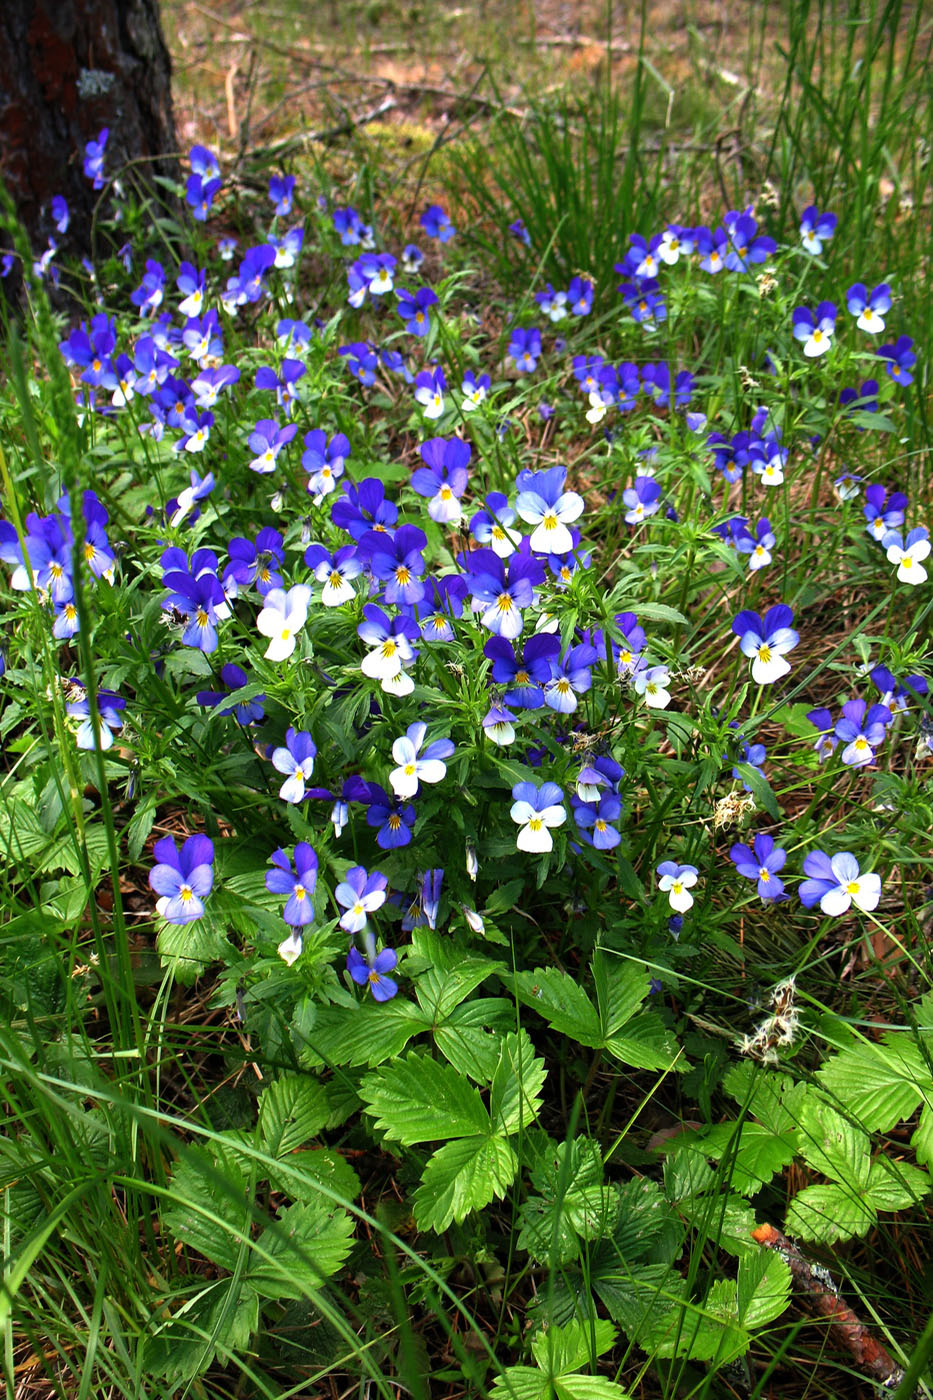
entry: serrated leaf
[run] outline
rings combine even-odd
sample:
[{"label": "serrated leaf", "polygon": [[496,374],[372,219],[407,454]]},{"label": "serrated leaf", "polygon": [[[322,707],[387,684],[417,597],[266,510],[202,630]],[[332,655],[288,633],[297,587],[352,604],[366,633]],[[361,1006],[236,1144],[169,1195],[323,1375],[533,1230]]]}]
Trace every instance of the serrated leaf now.
[{"label": "serrated leaf", "polygon": [[605,1050],[622,1063],[634,1068],[652,1070],[671,1070],[681,1073],[691,1068],[683,1054],[675,1036],[663,1023],[656,1012],[646,1011],[629,1020],[620,1032],[610,1037],[605,1043]]},{"label": "serrated leaf", "polygon": [[911,1138],[911,1144],[917,1156],[919,1162],[926,1165],[933,1165],[933,1106],[927,1105],[921,1114],[918,1126]]},{"label": "serrated leaf", "polygon": [[680,1212],[700,1235],[704,1236],[719,1248],[730,1254],[738,1256],[758,1248],[750,1238],[756,1223],[754,1213],[745,1200],[736,1195],[729,1194],[719,1195],[711,1193],[679,1201],[678,1208]]},{"label": "serrated leaf", "polygon": [[321,1132],[331,1113],[326,1091],[319,1081],[309,1076],[289,1073],[272,1082],[261,1094],[259,1104],[259,1125],[263,1148],[270,1156],[281,1157],[306,1144]]},{"label": "serrated leaf", "polygon": [[[300,1202],[282,1211],[276,1224],[266,1229],[260,1237],[246,1275],[250,1284],[261,1297],[273,1299],[301,1298],[320,1288],[342,1265],[352,1247],[353,1220],[343,1209],[318,1202]],[[272,1257],[263,1259],[261,1251]]]},{"label": "serrated leaf", "polygon": [[361,1003],[354,1008],[339,1006],[322,1006],[318,1008],[314,1023],[305,1033],[300,1054],[301,1063],[313,1068],[325,1065],[375,1066],[398,1055],[415,1035],[427,1028],[427,1021],[420,1008],[403,1000],[395,999],[381,1005],[371,1000]]},{"label": "serrated leaf", "polygon": [[533,1009],[556,1031],[585,1046],[594,1047],[600,1045],[603,1039],[597,1010],[574,978],[556,968],[538,968],[531,972],[515,973],[512,984],[520,1000]]},{"label": "serrated leaf", "polygon": [[363,1079],[359,1089],[367,1113],[375,1119],[375,1127],[389,1138],[409,1145],[424,1142],[468,1137],[475,1134],[490,1134],[490,1120],[479,1093],[450,1065],[413,1052]]},{"label": "serrated leaf", "polygon": [[892,1211],[902,1209],[919,1203],[930,1190],[930,1177],[927,1173],[907,1163],[896,1162],[880,1156],[871,1165],[865,1194],[870,1204],[877,1210]]},{"label": "serrated leaf", "polygon": [[737,1314],[742,1325],[749,1330],[761,1327],[779,1317],[788,1306],[792,1280],[789,1267],[785,1260],[773,1250],[760,1249],[757,1253],[752,1251],[740,1256],[737,1274]]},{"label": "serrated leaf", "polygon": [[760,1124],[747,1122],[717,1124],[707,1131],[696,1136],[697,1150],[716,1161],[727,1159],[728,1186],[743,1195],[753,1195],[794,1157],[794,1144],[787,1137],[775,1134]]},{"label": "serrated leaf", "polygon": [[807,1163],[822,1174],[845,1184],[858,1191],[866,1185],[870,1171],[869,1142],[867,1134],[858,1129],[828,1104],[809,1096],[802,1105],[799,1132],[797,1136],[797,1148]]},{"label": "serrated leaf", "polygon": [[922,1098],[928,1106],[933,1106],[933,1091],[930,1071],[919,1046],[904,1033],[889,1036],[883,1044],[861,1042],[828,1060],[816,1073],[820,1081],[868,1131],[886,1131],[913,1113]]},{"label": "serrated leaf", "polygon": [[209,915],[205,914],[202,918],[186,925],[164,924],[157,934],[156,946],[164,968],[171,970],[176,981],[184,985],[190,985],[211,962],[226,960],[234,952],[221,926],[216,925]]},{"label": "serrated leaf", "polygon": [[615,1190],[602,1185],[602,1159],[598,1144],[585,1136],[553,1146],[545,1152],[531,1174],[532,1184],[540,1194],[529,1198],[521,1208],[519,1246],[535,1258],[554,1267],[574,1257],[579,1252],[578,1239],[590,1240],[606,1234],[614,1221],[618,1209]]},{"label": "serrated leaf", "polygon": [[490,976],[496,965],[490,959],[466,957],[454,968],[431,967],[418,976],[415,992],[419,1004],[432,1025],[443,1023],[480,983]]},{"label": "serrated leaf", "polygon": [[799,1235],[803,1239],[825,1243],[829,1243],[863,1234],[873,1227],[877,1219],[876,1211],[869,1203],[843,1186],[834,1183],[829,1185],[817,1185],[806,1188],[795,1197],[788,1208],[785,1228],[787,1233]]},{"label": "serrated leaf", "polygon": [[723,1079],[723,1088],[747,1113],[776,1135],[783,1136],[793,1134],[797,1128],[803,1102],[808,1092],[807,1086],[779,1073],[768,1070],[750,1060],[744,1060],[730,1067]]},{"label": "serrated leaf", "polygon": [[150,1333],[145,1339],[143,1354],[146,1375],[180,1381],[193,1380],[207,1370],[217,1358],[224,1365],[237,1354],[246,1351],[259,1326],[259,1297],[244,1281],[225,1277],[211,1284],[194,1299],[178,1308],[168,1321],[161,1323],[156,1316],[150,1324]]},{"label": "serrated leaf", "polygon": [[514,1007],[503,998],[478,998],[465,1003],[454,1010],[444,1024],[436,1027],[433,1033],[435,1045],[457,1071],[478,1083],[487,1083],[491,1080],[499,1060],[502,1030],[510,1023],[514,1023]]},{"label": "serrated leaf", "polygon": [[536,1119],[540,1105],[541,1090],[547,1075],[543,1059],[535,1056],[534,1049],[526,1031],[522,1030],[504,1037],[501,1043],[499,1063],[493,1076],[490,1092],[489,1117],[495,1131],[501,1134],[512,1134],[527,1126]]},{"label": "serrated leaf", "polygon": [[650,980],[647,968],[600,950],[594,954],[592,966],[602,1035],[606,1042],[631,1020],[649,994]]},{"label": "serrated leaf", "polygon": [[484,1135],[448,1142],[429,1159],[413,1201],[415,1221],[419,1229],[446,1230],[452,1221],[462,1222],[472,1210],[484,1208],[493,1199],[502,1197],[512,1182],[518,1167],[518,1157],[505,1137]]},{"label": "serrated leaf", "polygon": [[505,1369],[502,1374],[495,1379],[491,1392],[491,1400],[549,1400],[553,1393],[549,1380],[538,1368],[526,1366],[512,1366]]},{"label": "serrated leaf", "polygon": [[178,1165],[171,1182],[172,1202],[163,1217],[165,1225],[175,1237],[221,1268],[233,1273],[241,1250],[241,1241],[249,1237],[252,1216],[248,1205],[246,1179],[232,1154],[217,1157],[198,1147],[190,1147]]},{"label": "serrated leaf", "polygon": [[349,1203],[359,1195],[361,1187],[358,1175],[336,1148],[318,1147],[294,1152],[276,1168],[265,1168],[272,1186],[296,1201],[310,1201],[331,1200],[329,1196],[323,1196],[320,1189],[323,1185]]},{"label": "serrated leaf", "polygon": [[616,1382],[606,1377],[576,1373],[555,1378],[553,1384],[554,1393],[558,1400],[627,1400],[629,1392]]},{"label": "serrated leaf", "polygon": [[593,1356],[599,1357],[612,1348],[616,1335],[616,1328],[606,1319],[594,1319],[591,1324],[575,1321],[563,1326],[551,1325],[541,1330],[533,1337],[531,1347],[534,1360],[544,1373],[550,1377],[564,1376],[591,1364]]}]

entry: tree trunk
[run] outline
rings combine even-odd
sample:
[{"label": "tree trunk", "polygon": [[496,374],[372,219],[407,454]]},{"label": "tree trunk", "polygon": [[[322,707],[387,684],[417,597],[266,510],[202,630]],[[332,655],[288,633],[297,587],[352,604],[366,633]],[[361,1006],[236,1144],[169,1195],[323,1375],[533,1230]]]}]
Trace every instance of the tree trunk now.
[{"label": "tree trunk", "polygon": [[[148,186],[154,174],[177,176],[170,84],[170,60],[161,29],[157,0],[0,0],[0,171],[36,250],[44,247],[50,234],[67,250],[89,253],[92,217],[101,194],[83,174],[83,147],[106,127],[110,129],[103,166],[106,179],[126,168],[127,179]],[[65,196],[72,220],[65,239],[54,232],[49,203],[54,195]]]}]

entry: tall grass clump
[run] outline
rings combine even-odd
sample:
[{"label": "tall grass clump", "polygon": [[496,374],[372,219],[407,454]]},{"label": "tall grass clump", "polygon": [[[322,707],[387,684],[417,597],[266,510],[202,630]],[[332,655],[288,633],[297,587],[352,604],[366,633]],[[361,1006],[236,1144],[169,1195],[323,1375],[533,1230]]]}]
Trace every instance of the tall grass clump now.
[{"label": "tall grass clump", "polygon": [[[390,247],[379,207],[265,168],[259,199],[229,193],[215,152],[190,150],[186,221],[169,228],[108,183],[102,217],[137,232],[120,256],[84,268],[55,247],[35,264],[6,212],[27,289],[0,398],[0,555],[4,617],[0,672],[0,1030],[3,1360],[6,1389],[65,1396],[468,1395],[490,1399],[851,1395],[874,1383],[931,1395],[927,1238],[933,1149],[933,963],[928,365],[911,238],[899,262],[881,238],[888,210],[857,216],[800,172],[829,167],[805,121],[794,162],[727,208],[696,212],[641,149],[649,64],[645,9],[633,104],[606,81],[593,106],[539,105],[530,142],[505,123],[492,136],[489,184],[471,164],[473,226],[439,188]],[[773,150],[792,150],[783,108]],[[64,290],[83,312],[50,310]]]}]

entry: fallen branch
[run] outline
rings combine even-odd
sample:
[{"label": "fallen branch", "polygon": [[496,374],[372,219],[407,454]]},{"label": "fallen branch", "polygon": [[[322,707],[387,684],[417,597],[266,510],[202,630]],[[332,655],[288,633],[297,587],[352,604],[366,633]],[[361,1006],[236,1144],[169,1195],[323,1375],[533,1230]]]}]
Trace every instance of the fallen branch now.
[{"label": "fallen branch", "polygon": [[794,1284],[818,1314],[830,1320],[829,1331],[835,1342],[849,1352],[859,1366],[877,1382],[893,1391],[902,1381],[905,1373],[841,1298],[828,1271],[819,1264],[811,1263],[793,1242],[769,1224],[765,1224],[752,1231],[752,1238],[761,1245],[778,1253],[788,1264]]}]

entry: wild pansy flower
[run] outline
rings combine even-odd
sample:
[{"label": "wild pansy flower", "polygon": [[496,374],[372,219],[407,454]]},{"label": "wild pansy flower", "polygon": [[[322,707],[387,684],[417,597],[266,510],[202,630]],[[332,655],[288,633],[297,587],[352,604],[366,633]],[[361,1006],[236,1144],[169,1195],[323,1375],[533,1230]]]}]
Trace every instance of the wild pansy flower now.
[{"label": "wild pansy flower", "polygon": [[519,472],[516,481],[518,489],[516,509],[522,520],[536,526],[530,538],[531,551],[547,554],[563,554],[573,549],[573,538],[567,526],[584,512],[584,500],[575,491],[564,492],[568,469],[559,465],[543,471],[524,470]]},{"label": "wild pansy flower", "polygon": [[714,275],[723,270],[728,249],[728,235],[723,227],[719,226],[712,232],[706,225],[695,228],[696,242],[696,252],[701,270]]},{"label": "wild pansy flower", "polygon": [[901,533],[896,530],[889,531],[882,537],[882,544],[889,562],[898,566],[896,577],[898,581],[917,586],[927,579],[927,572],[922,563],[930,554],[929,532],[924,526],[916,526],[908,533],[905,541]]},{"label": "wild pansy flower", "polygon": [[[222,391],[240,381],[240,372],[234,365],[223,365],[218,367],[202,370],[190,383],[197,407],[204,409],[209,409],[217,405]],[[164,382],[159,360],[165,358],[161,356],[155,357],[151,373],[158,382]],[[137,383],[137,392],[148,392]],[[139,356],[137,353],[137,367],[142,368],[139,364]]]},{"label": "wild pansy flower", "polygon": [[203,368],[208,360],[219,359],[224,351],[217,311],[212,308],[202,316],[190,316],[181,331],[181,340],[190,357]]},{"label": "wild pansy flower", "polygon": [[401,257],[401,265],[404,272],[409,273],[418,273],[424,260],[424,254],[417,245],[409,244],[404,247]]},{"label": "wild pansy flower", "polygon": [[190,453],[197,454],[203,451],[209,441],[211,430],[214,424],[214,415],[208,411],[199,414],[191,408],[186,414],[181,424],[183,436],[175,442],[174,447],[175,452],[186,451]]},{"label": "wild pansy flower", "polygon": [[439,418],[444,412],[444,392],[448,386],[442,369],[439,365],[435,370],[424,369],[415,376],[414,399],[423,407],[425,419],[432,420]]},{"label": "wild pansy flower", "polygon": [[752,788],[745,780],[739,772],[738,764],[745,764],[753,769],[764,778],[764,770],[762,766],[766,757],[766,749],[764,743],[750,744],[746,741],[742,745],[736,765],[732,769],[731,777],[742,782],[743,787],[746,792],[753,792]]},{"label": "wild pansy flower", "polygon": [[567,292],[567,300],[572,315],[579,317],[589,314],[592,308],[594,289],[592,281],[575,276],[571,280]]},{"label": "wild pansy flower", "polygon": [[480,612],[482,624],[490,631],[506,639],[518,638],[523,628],[522,610],[534,603],[534,588],[544,583],[544,570],[540,561],[527,554],[513,553],[506,562],[490,549],[480,549],[460,557],[469,576],[467,580],[474,610]]},{"label": "wild pansy flower", "polygon": [[567,303],[568,297],[566,292],[556,292],[552,285],[548,282],[544,291],[535,293],[535,300],[541,310],[553,323],[560,322],[567,314]]},{"label": "wild pansy flower", "polygon": [[284,217],[292,213],[293,203],[293,194],[296,181],[295,176],[272,175],[269,180],[268,195],[274,206],[274,215],[278,217]]},{"label": "wild pansy flower", "polygon": [[597,651],[592,645],[581,643],[571,648],[558,660],[554,661],[552,678],[544,684],[544,698],[546,706],[560,713],[573,713],[578,707],[578,696],[587,692],[592,684],[591,667],[597,659]]},{"label": "wild pansy flower", "polygon": [[195,220],[201,222],[206,221],[214,200],[221,187],[221,178],[206,179],[197,173],[192,173],[188,178],[186,185],[186,202]]},{"label": "wild pansy flower", "polygon": [[806,718],[819,732],[819,736],[814,746],[821,763],[832,756],[839,742],[838,738],[835,733],[834,724],[830,710],[825,707],[818,707],[807,712]]},{"label": "wild pansy flower", "polygon": [[583,840],[598,850],[613,850],[622,840],[618,829],[611,824],[619,819],[623,804],[617,794],[611,792],[602,795],[596,800],[585,802],[572,798],[575,820]]},{"label": "wild pansy flower", "polygon": [[223,587],[215,572],[208,569],[196,576],[191,573],[173,569],[165,573],[163,582],[170,591],[169,596],[161,602],[163,610],[173,609],[182,615],[187,624],[182,634],[182,643],[207,653],[215,651],[218,645],[217,622],[231,615]]},{"label": "wild pansy flower", "polygon": [[274,251],[275,256],[274,267],[281,269],[289,269],[295,265],[302,250],[304,241],[304,230],[300,227],[294,227],[286,232],[281,238],[270,236],[269,243]]},{"label": "wild pansy flower", "polygon": [[749,446],[749,460],[753,473],[759,477],[762,485],[769,486],[777,486],[784,484],[784,470],[789,454],[788,449],[782,446],[777,436],[772,435]]},{"label": "wild pansy flower", "polygon": [[857,498],[860,493],[861,485],[864,479],[861,475],[845,469],[841,474],[833,479],[833,493],[837,500],[843,503],[850,500]]},{"label": "wild pansy flower", "polygon": [[69,641],[80,631],[80,620],[75,602],[70,600],[55,606],[55,619],[52,630],[52,634],[55,639]]},{"label": "wild pansy flower", "polygon": [[745,656],[753,658],[752,677],[757,684],[770,684],[790,671],[790,665],[783,657],[800,642],[799,634],[790,627],[794,614],[788,605],[777,604],[770,608],[763,619],[757,613],[747,610],[740,612],[732,623],[732,630],[740,639],[740,649]]},{"label": "wild pansy flower", "polygon": [[745,844],[734,844],[728,855],[735,864],[740,875],[757,881],[757,891],[763,901],[779,900],[784,895],[784,885],[778,874],[786,863],[787,854],[784,849],[776,846],[772,836],[764,833],[755,835],[752,848]]},{"label": "wild pansy flower", "polygon": [[317,751],[311,733],[288,727],[285,746],[273,749],[271,756],[273,767],[279,772],[287,776],[279,791],[279,798],[290,804],[298,804],[308,795],[307,784],[312,774]]},{"label": "wild pansy flower", "polygon": [[474,411],[487,397],[491,382],[489,374],[482,374],[477,378],[472,370],[466,370],[461,386],[462,397],[461,410],[466,413]]},{"label": "wild pansy flower", "polygon": [[344,208],[334,208],[332,215],[332,220],[334,228],[339,235],[343,246],[352,246],[361,243],[361,232],[364,226],[358,213],[351,205]]},{"label": "wild pansy flower", "polygon": [[770,520],[766,516],[757,523],[754,536],[747,530],[736,538],[736,548],[739,554],[748,554],[748,567],[750,571],[756,572],[772,562],[772,551],[776,546],[776,538],[771,529]]},{"label": "wild pansy flower", "polygon": [[881,543],[885,535],[904,523],[908,497],[903,492],[892,492],[890,499],[887,494],[887,487],[879,483],[875,483],[866,488],[863,513],[867,522],[866,529],[872,538]]},{"label": "wild pansy flower", "polygon": [[842,763],[852,767],[863,767],[872,764],[875,759],[875,750],[884,742],[886,727],[892,720],[892,713],[886,705],[874,704],[869,708],[864,700],[858,699],[846,702],[842,707],[842,716],[835,725],[834,732],[837,738],[846,745],[841,755]]},{"label": "wild pansy flower", "polygon": [[687,371],[682,371],[677,374],[672,387],[670,368],[665,360],[644,365],[641,372],[641,381],[644,392],[650,397],[657,407],[666,408],[673,406],[678,408],[685,407],[691,400],[693,389],[694,377]]},{"label": "wild pansy flower", "polygon": [[86,688],[80,680],[74,679],[67,681],[64,689],[70,698],[66,706],[66,715],[73,721],[80,721],[74,729],[78,749],[107,751],[114,744],[114,734],[124,726],[120,712],[125,709],[126,701],[114,691],[98,690],[96,695],[98,712],[98,724],[94,723]]},{"label": "wild pansy flower", "polygon": [[529,373],[534,371],[541,354],[541,342],[540,331],[534,327],[528,329],[518,328],[513,329],[506,355],[513,360],[516,370],[520,373]]},{"label": "wild pansy flower", "polygon": [[563,794],[561,788],[553,782],[546,782],[539,786],[532,782],[526,781],[515,784],[512,789],[513,804],[510,810],[511,819],[520,827],[516,842],[518,849],[530,853],[543,853],[553,850],[553,840],[550,829],[562,825],[566,819],[566,810],[563,804]]},{"label": "wild pansy flower", "polygon": [[354,866],[348,870],[344,879],[336,888],[334,894],[336,901],[344,911],[339,920],[340,926],[353,935],[359,933],[366,927],[369,914],[382,907],[386,899],[387,877],[377,870],[370,875],[363,866]]},{"label": "wild pansy flower", "polygon": [[498,704],[492,704],[480,723],[491,742],[501,746],[506,746],[515,741],[516,733],[513,722],[517,718],[514,714],[503,706]]},{"label": "wild pansy flower", "polygon": [[458,526],[461,520],[460,499],[466,490],[468,481],[468,466],[472,452],[471,445],[458,437],[450,439],[434,438],[422,444],[419,450],[425,466],[414,471],[411,481],[412,488],[421,496],[429,497],[428,514],[436,523]]},{"label": "wild pansy flower", "polygon": [[447,214],[440,205],[432,204],[420,216],[419,223],[428,236],[438,238],[441,243],[445,243],[455,236],[456,231]]},{"label": "wild pansy flower", "polygon": [[628,273],[638,279],[648,279],[656,277],[660,268],[659,251],[662,241],[663,235],[654,235],[649,242],[641,235],[636,232],[629,235],[630,246],[626,253],[624,263],[615,266],[615,270]]},{"label": "wild pansy flower", "polygon": [[323,585],[321,600],[325,606],[339,606],[355,598],[355,591],[351,581],[359,576],[362,570],[355,545],[344,546],[332,554],[322,544],[310,544],[303,557],[307,566],[312,569],[315,579]]},{"label": "wild pansy flower", "polygon": [[776,251],[777,246],[774,240],[767,236],[757,234],[758,225],[750,208],[743,213],[733,216],[727,215],[724,222],[730,238],[731,246],[725,258],[725,268],[734,271],[749,271],[749,264],[759,264]]},{"label": "wild pansy flower", "polygon": [[294,868],[286,852],[279,847],[269,858],[274,868],[266,873],[265,884],[269,892],[288,896],[283,915],[285,923],[294,927],[302,927],[311,922],[314,916],[312,899],[317,883],[319,863],[316,853],[308,842],[298,842],[294,849]]},{"label": "wild pansy flower", "polygon": [[284,561],[282,534],[270,527],[263,527],[258,533],[254,543],[244,537],[233,537],[228,547],[229,562],[225,568],[222,579],[224,590],[228,598],[235,598],[240,588],[255,583],[259,596],[264,596],[274,588],[283,588],[283,580],[279,568]]},{"label": "wild pansy flower", "polygon": [[628,524],[638,524],[658,511],[661,504],[661,490],[656,480],[649,476],[637,476],[634,485],[622,492],[622,500],[627,508],[624,518]]},{"label": "wild pansy flower", "polygon": [[374,297],[383,295],[393,290],[396,259],[392,254],[367,252],[358,259],[355,266],[361,278],[365,281],[368,290]]},{"label": "wild pansy flower", "polygon": [[869,293],[864,284],[855,283],[846,292],[846,302],[848,311],[857,318],[857,327],[873,335],[885,329],[884,315],[890,308],[892,304],[891,290],[888,284],[884,283],[878,285]]},{"label": "wild pansy flower", "polygon": [[508,498],[504,493],[492,491],[485,498],[485,508],[475,513],[471,518],[469,525],[470,532],[480,545],[487,546],[502,559],[510,557],[521,542],[521,533],[510,528],[516,520],[516,513],[508,504]]},{"label": "wild pansy flower", "polygon": [[618,762],[607,755],[600,755],[591,761],[584,763],[579,772],[575,783],[576,795],[579,801],[592,804],[599,801],[603,788],[607,788],[612,792],[618,794],[620,781],[624,774],[624,770]]},{"label": "wild pansy flower", "polygon": [[176,286],[183,295],[183,299],[178,306],[178,313],[186,317],[197,317],[201,315],[204,304],[206,281],[206,270],[198,270],[191,262],[184,261],[180,264],[179,273],[176,279]]},{"label": "wild pansy flower", "polygon": [[255,382],[257,389],[274,389],[278,403],[284,410],[287,416],[291,416],[299,400],[299,383],[307,371],[307,366],[299,359],[284,357],[281,366],[281,375],[276,374],[275,370],[270,367],[261,367],[256,371]]},{"label": "wild pansy flower", "polygon": [[422,551],[426,545],[426,536],[419,527],[404,523],[391,536],[386,532],[372,530],[363,535],[358,542],[361,562],[368,560],[370,570],[374,578],[384,583],[383,598],[388,605],[398,606],[415,604],[423,598],[426,589],[422,579],[425,567]]},{"label": "wild pansy flower", "polygon": [[644,699],[645,704],[651,708],[665,709],[669,704],[671,697],[669,689],[670,681],[670,673],[668,667],[659,665],[652,667],[644,666],[634,672],[632,683],[637,694]]},{"label": "wild pansy flower", "polygon": [[484,655],[493,662],[492,677],[499,684],[510,686],[503,697],[504,703],[517,709],[536,709],[544,706],[544,687],[553,678],[556,660],[560,650],[559,638],[549,633],[538,633],[526,640],[520,654],[517,654],[511,642],[502,636],[492,636],[484,645]]},{"label": "wild pansy flower", "polygon": [[403,669],[413,663],[418,654],[413,644],[420,636],[418,625],[412,618],[403,615],[390,620],[382,610],[373,604],[366,604],[363,609],[364,621],[357,627],[357,633],[370,649],[361,664],[362,673],[370,678],[379,680],[382,689],[388,693],[401,696],[410,694],[414,687],[414,682]]},{"label": "wild pansy flower", "polygon": [[889,375],[896,383],[906,386],[914,382],[910,371],[916,362],[916,355],[913,350],[913,340],[904,334],[893,344],[882,345],[877,352],[879,357],[887,361],[886,368]]},{"label": "wild pansy flower", "polygon": [[336,500],[331,508],[331,518],[335,526],[349,534],[357,542],[370,531],[392,534],[398,518],[398,510],[393,502],[386,500],[384,484],[379,479],[370,477],[355,485],[347,481],[342,482],[343,499]]},{"label": "wild pansy flower", "polygon": [[806,207],[801,216],[800,232],[802,244],[806,251],[814,255],[821,254],[824,242],[829,241],[834,235],[838,221],[837,216],[830,212],[820,213],[816,205]]},{"label": "wild pansy flower", "polygon": [[398,291],[397,313],[405,323],[406,332],[420,336],[426,336],[430,328],[429,308],[437,303],[438,297],[429,287],[421,287],[414,295],[401,286]]},{"label": "wild pansy flower", "polygon": [[677,913],[684,913],[690,909],[694,903],[694,898],[690,891],[697,883],[698,871],[695,866],[688,864],[681,865],[672,861],[665,861],[657,866],[656,872],[659,877],[658,888],[663,893],[667,893],[670,905]]},{"label": "wild pansy flower", "polygon": [[306,490],[319,499],[335,491],[337,481],[343,474],[346,461],[351,454],[350,442],[344,433],[339,433],[329,440],[322,429],[312,429],[304,435],[305,450],[300,461],[309,475]]},{"label": "wild pansy flower", "polygon": [[851,852],[842,852],[830,858],[825,852],[819,850],[807,854],[803,863],[803,871],[809,878],[803,881],[798,890],[801,901],[806,908],[811,908],[818,902],[823,913],[831,917],[836,917],[848,911],[853,903],[862,912],[871,912],[878,906],[881,894],[881,881],[879,875],[872,873],[861,874],[858,862]]},{"label": "wild pansy flower", "polygon": [[919,696],[928,694],[929,686],[925,677],[919,674],[908,675],[903,681],[897,680],[885,666],[876,666],[870,672],[870,677],[882,695],[882,704],[903,711],[907,709],[909,700],[916,700]]},{"label": "wild pansy flower", "polygon": [[384,948],[377,953],[374,939],[370,935],[364,934],[365,952],[361,953],[355,946],[348,951],[346,963],[347,970],[354,982],[367,988],[372,994],[375,1001],[384,1002],[397,995],[398,987],[397,982],[386,974],[394,970],[397,964],[397,954],[392,948]]},{"label": "wild pansy flower", "polygon": [[459,573],[427,578],[425,597],[413,606],[420,626],[422,638],[428,642],[433,641],[443,643],[453,641],[455,636],[451,618],[461,618],[468,591],[465,579]]},{"label": "wild pansy flower", "polygon": [[399,799],[392,799],[379,784],[366,782],[360,778],[346,782],[344,790],[349,800],[365,803],[367,807],[366,820],[370,827],[377,828],[376,840],[381,849],[395,849],[410,844],[416,817],[414,806]]},{"label": "wild pansy flower", "polygon": [[815,316],[806,305],[794,310],[792,318],[793,337],[803,342],[803,354],[811,358],[820,356],[831,348],[837,312],[835,303],[824,301],[817,305]]},{"label": "wild pansy flower", "polygon": [[596,390],[600,387],[600,373],[604,367],[605,362],[601,357],[593,356],[578,355],[573,357],[572,364],[573,372],[582,392],[587,395]]},{"label": "wild pansy flower", "polygon": [[168,923],[182,925],[195,921],[204,915],[204,901],[213,887],[214,875],[214,848],[211,839],[201,835],[192,835],[185,840],[180,852],[173,837],[166,837],[154,843],[153,854],[157,862],[149,875],[149,885],[159,897],[155,909]]},{"label": "wild pansy flower", "polygon": [[293,423],[280,427],[273,419],[261,419],[256,424],[248,440],[249,448],[255,455],[248,465],[251,470],[260,474],[267,474],[274,471],[279,453],[294,437],[298,430],[298,425]]},{"label": "wild pansy flower", "polygon": [[428,726],[421,722],[416,722],[408,727],[405,735],[395,740],[392,747],[392,754],[397,766],[390,774],[390,784],[397,797],[403,799],[415,796],[421,782],[432,784],[440,782],[446,774],[446,765],[443,761],[454,753],[455,745],[447,738],[434,741],[421,750]]},{"label": "wild pansy flower", "polygon": [[284,660],[293,653],[296,643],[296,635],[306,623],[311,591],[308,585],[298,584],[289,589],[287,593],[281,589],[271,589],[264,598],[264,605],[257,619],[257,628],[261,635],[270,639],[264,657],[274,662]]},{"label": "wild pansy flower", "polygon": [[264,704],[266,697],[263,693],[254,696],[250,699],[234,705],[225,704],[229,694],[245,687],[248,683],[248,675],[242,668],[233,663],[227,663],[221,668],[220,677],[228,691],[224,692],[206,690],[197,692],[196,699],[199,705],[213,708],[217,717],[226,717],[233,714],[238,724],[245,727],[260,722],[264,717]]},{"label": "wild pansy flower", "polygon": [[443,867],[426,870],[421,877],[418,892],[402,922],[402,929],[407,932],[419,927],[426,926],[432,930],[436,929],[439,911],[444,874]]},{"label": "wild pansy flower", "polygon": [[105,183],[103,168],[104,155],[109,137],[109,128],[105,127],[100,130],[96,140],[87,141],[84,150],[83,172],[86,178],[92,181],[92,186],[95,191],[103,188]]},{"label": "wild pansy flower", "polygon": [[145,266],[145,271],[140,286],[130,293],[130,302],[138,307],[140,316],[152,316],[163,302],[165,274],[162,264],[156,260],[148,259]]},{"label": "wild pansy flower", "polygon": [[651,278],[636,284],[624,283],[618,284],[618,290],[623,296],[627,308],[636,322],[643,325],[647,331],[654,330],[658,322],[663,322],[667,317],[666,304],[656,281]]}]

